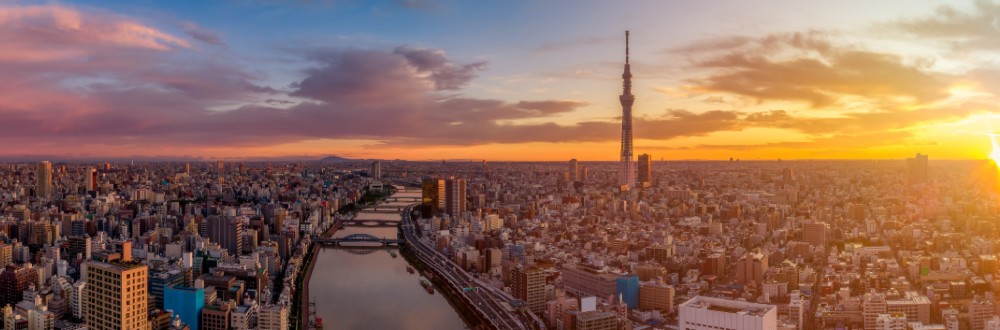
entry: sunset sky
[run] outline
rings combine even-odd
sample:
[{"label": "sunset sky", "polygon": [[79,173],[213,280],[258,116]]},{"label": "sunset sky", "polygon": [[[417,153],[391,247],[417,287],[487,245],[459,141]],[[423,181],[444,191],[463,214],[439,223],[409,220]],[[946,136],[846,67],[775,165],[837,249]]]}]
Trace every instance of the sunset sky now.
[{"label": "sunset sky", "polygon": [[631,30],[635,104],[635,154],[648,153],[655,159],[753,159],[904,158],[919,152],[937,159],[985,159],[991,152],[990,134],[1000,126],[1000,1],[652,1],[227,0],[223,1],[0,1],[0,146],[0,156],[226,158],[335,155],[354,158],[533,160],[616,160],[619,151],[621,78],[625,30]]}]

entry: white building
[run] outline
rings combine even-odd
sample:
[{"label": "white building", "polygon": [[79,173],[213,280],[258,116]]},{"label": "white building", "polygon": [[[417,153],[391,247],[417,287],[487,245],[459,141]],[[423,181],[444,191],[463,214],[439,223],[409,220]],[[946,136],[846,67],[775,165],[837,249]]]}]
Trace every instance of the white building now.
[{"label": "white building", "polygon": [[258,330],[289,330],[289,310],[287,306],[279,304],[277,305],[269,305],[260,307],[258,321]]},{"label": "white building", "polygon": [[878,330],[908,330],[908,324],[906,314],[894,313],[892,314],[879,314],[876,318],[876,326]]},{"label": "white building", "polygon": [[236,330],[243,330],[258,329],[258,312],[257,314],[258,305],[252,300],[246,305],[237,306],[235,310],[232,312],[231,327]]},{"label": "white building", "polygon": [[770,330],[777,329],[777,307],[773,305],[760,304],[719,298],[697,296],[679,305],[680,317],[679,328],[683,330]]},{"label": "white building", "polygon": [[70,298],[71,312],[73,316],[79,318],[83,318],[85,314],[85,305],[84,293],[86,282],[81,280],[73,284],[72,290],[70,293]]}]

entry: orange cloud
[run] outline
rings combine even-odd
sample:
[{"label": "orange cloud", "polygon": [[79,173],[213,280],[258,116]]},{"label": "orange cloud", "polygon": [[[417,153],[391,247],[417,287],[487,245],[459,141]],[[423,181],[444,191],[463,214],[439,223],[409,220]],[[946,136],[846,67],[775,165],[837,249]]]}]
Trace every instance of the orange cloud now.
[{"label": "orange cloud", "polygon": [[916,66],[905,64],[901,56],[859,49],[853,46],[835,45],[826,34],[815,32],[803,33],[775,34],[755,39],[738,38],[724,38],[714,43],[709,42],[677,50],[695,58],[694,65],[708,71],[705,75],[690,79],[694,84],[710,91],[737,94],[763,101],[770,100],[787,100],[804,101],[815,107],[823,107],[835,104],[842,96],[857,96],[873,99],[901,96],[924,102],[929,102],[945,98],[952,78],[943,74],[928,72]]}]

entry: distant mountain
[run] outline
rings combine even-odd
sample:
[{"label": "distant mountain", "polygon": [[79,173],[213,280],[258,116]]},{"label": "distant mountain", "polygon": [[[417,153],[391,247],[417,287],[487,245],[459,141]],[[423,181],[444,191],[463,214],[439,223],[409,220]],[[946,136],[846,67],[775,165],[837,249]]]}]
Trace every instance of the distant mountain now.
[{"label": "distant mountain", "polygon": [[317,161],[326,162],[344,162],[355,161],[354,159],[350,159],[332,155],[320,159]]}]

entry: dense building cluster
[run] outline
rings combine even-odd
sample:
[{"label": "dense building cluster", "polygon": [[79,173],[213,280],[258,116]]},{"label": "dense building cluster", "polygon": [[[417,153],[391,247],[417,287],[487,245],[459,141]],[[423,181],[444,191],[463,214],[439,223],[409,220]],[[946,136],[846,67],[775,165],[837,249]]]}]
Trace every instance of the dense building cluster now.
[{"label": "dense building cluster", "polygon": [[0,306],[3,310],[3,329],[290,329],[296,296],[296,286],[312,236],[329,227],[342,209],[364,197],[372,182],[367,172],[379,173],[378,167],[353,171],[350,166],[327,163],[282,164],[200,163],[82,164],[41,162],[36,164],[0,164]]},{"label": "dense building cluster", "polygon": [[351,215],[352,205],[383,189],[382,181],[421,187],[416,226],[422,240],[485,284],[515,297],[509,307],[536,315],[550,329],[1000,329],[1000,299],[997,172],[994,163],[969,161],[935,161],[931,167],[923,154],[906,161],[657,162],[642,154],[634,186],[622,190],[618,163],[572,161],[565,163],[412,162],[266,164],[262,163],[0,164],[0,298],[5,329],[290,329],[298,319],[296,287],[315,237]]},{"label": "dense building cluster", "polygon": [[[425,238],[460,266],[513,295],[552,329],[941,329],[1000,329],[998,310],[1000,237],[995,224],[998,201],[996,166],[990,161],[938,161],[929,166],[925,154],[903,161],[652,162],[643,154],[635,188],[621,190],[617,164],[570,161],[568,166],[552,163],[449,163],[433,166],[397,163],[394,170],[422,176],[424,199],[420,224]],[[467,208],[445,208],[463,199]],[[447,194],[449,182],[464,188]]]}]

